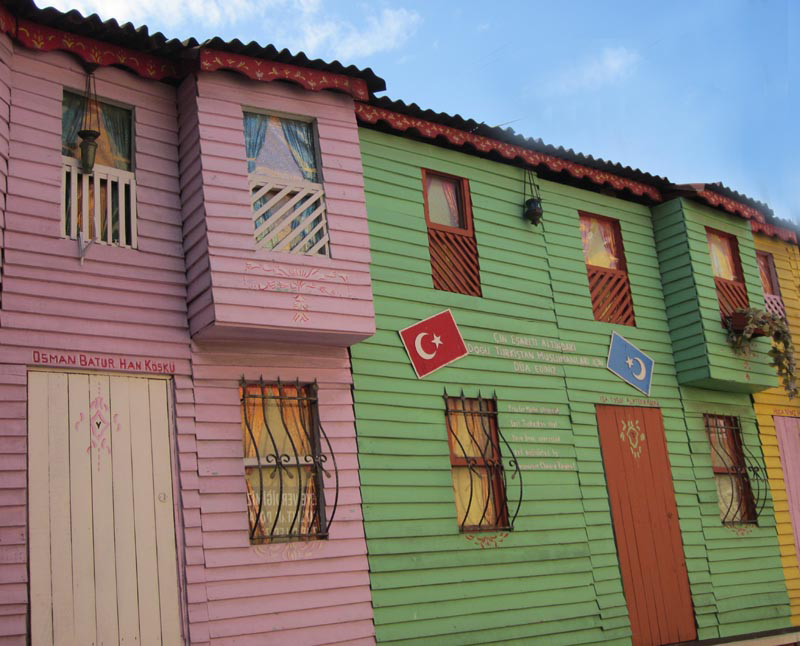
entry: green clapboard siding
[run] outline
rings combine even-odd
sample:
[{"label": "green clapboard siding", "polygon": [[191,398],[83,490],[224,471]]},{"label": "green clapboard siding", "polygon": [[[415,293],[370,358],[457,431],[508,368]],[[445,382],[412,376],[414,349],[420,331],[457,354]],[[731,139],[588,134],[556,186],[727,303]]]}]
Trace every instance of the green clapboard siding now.
[{"label": "green clapboard siding", "polygon": [[752,356],[744,358],[735,355],[726,340],[726,333],[721,324],[706,234],[706,226],[734,235],[738,241],[740,258],[751,307],[763,308],[764,304],[753,239],[748,222],[740,218],[729,216],[702,205],[679,198],[653,208],[653,219],[660,267],[678,380],[682,385],[727,391],[757,392],[774,386],[774,369],[770,367],[768,355],[769,343],[767,339],[754,340]]},{"label": "green clapboard siding", "polygon": [[[683,261],[691,234],[679,203],[654,218],[663,230],[654,232],[650,210],[645,206],[539,179],[546,212],[538,229],[521,220],[522,172],[518,168],[368,129],[360,129],[371,246],[377,333],[351,349],[361,482],[377,641],[428,644],[561,644],[630,643],[630,629],[619,570],[594,408],[597,403],[661,407],[700,639],[746,632],[743,615],[763,629],[788,627],[789,609],[770,502],[757,526],[739,534],[721,525],[702,414],[721,408],[740,411],[747,446],[762,459],[749,395],[686,388],[678,378],[672,352],[677,344],[691,371],[722,365],[691,332],[704,329],[704,319],[687,295],[693,272]],[[498,394],[499,425],[522,466],[523,495],[513,532],[466,535],[457,530],[442,393],[471,396]],[[433,290],[420,175],[421,167],[469,178],[484,297],[480,298]],[[620,220],[636,316],[636,328],[594,322],[580,240],[578,209]],[[421,380],[416,378],[396,331],[447,308],[451,309],[471,354]],[[613,329],[654,358],[656,365],[650,398],[624,383],[604,368]],[[508,481],[509,509],[519,500],[519,479]],[[754,256],[744,271],[753,279],[755,255],[742,239],[739,249]],[[674,305],[676,316],[668,319],[665,298]],[[729,229],[740,225],[719,215]]]}]

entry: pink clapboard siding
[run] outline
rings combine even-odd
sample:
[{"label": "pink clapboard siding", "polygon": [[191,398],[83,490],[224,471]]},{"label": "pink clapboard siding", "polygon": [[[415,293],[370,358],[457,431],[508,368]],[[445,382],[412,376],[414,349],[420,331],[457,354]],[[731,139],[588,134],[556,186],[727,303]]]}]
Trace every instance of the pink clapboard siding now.
[{"label": "pink clapboard siding", "polygon": [[[184,210],[191,334],[199,339],[255,339],[347,345],[374,334],[374,317],[369,270],[369,247],[361,159],[352,98],[332,92],[311,92],[283,83],[257,83],[227,72],[198,74],[197,79],[185,81],[180,93],[181,106],[196,99],[196,111],[182,118],[181,147],[193,154],[185,161]],[[254,240],[242,119],[243,108],[316,119],[331,245],[331,258],[280,253],[256,248]],[[203,202],[193,192],[202,188]],[[194,140],[199,137],[200,156]]]},{"label": "pink clapboard siding", "polygon": [[[181,222],[175,89],[166,84],[153,83],[112,67],[96,71],[98,95],[134,108],[139,248],[134,250],[95,244],[89,249],[84,265],[79,264],[76,241],[60,237],[61,175],[61,109],[63,88],[82,91],[86,79],[83,70],[70,55],[59,53],[39,53],[13,46],[2,36],[0,50],[0,166],[4,174],[6,154],[10,157],[3,214],[2,310],[0,314],[0,643],[25,644],[27,616],[27,479],[37,474],[27,474],[26,380],[28,366],[45,363],[54,369],[69,367],[50,361],[83,356],[112,358],[119,368],[119,357],[167,363],[175,373],[179,445],[192,446],[193,439],[191,374]],[[197,508],[186,508],[187,528],[199,527]]]},{"label": "pink clapboard siding", "polygon": [[[9,145],[9,124],[10,102],[11,71],[10,67],[13,55],[13,48],[11,42],[4,33],[0,38],[0,249],[2,249],[5,224],[5,214]],[[2,254],[0,254],[0,287],[2,284]]]},{"label": "pink clapboard siding", "polygon": [[[83,90],[84,71],[68,54],[36,52],[17,47],[0,35],[0,172],[8,151],[7,193],[0,192],[0,240],[3,244],[0,322],[0,643],[25,644],[28,618],[27,512],[27,430],[27,372],[30,367],[126,370],[122,358],[166,364],[175,381],[177,542],[186,636],[191,644],[374,644],[366,549],[361,514],[349,360],[345,344],[373,333],[374,327],[361,163],[352,100],[342,95],[243,80],[226,72],[186,79],[178,89],[109,67],[96,70],[98,96],[133,108],[138,217],[138,250],[93,244],[81,266],[76,242],[60,236],[62,89]],[[251,547],[248,538],[238,387],[240,377],[261,377],[319,383],[320,416],[336,453],[341,477],[340,504],[329,540]],[[242,130],[241,105],[318,119],[333,258],[310,258],[254,250]],[[298,325],[293,297],[251,286],[276,273],[286,272],[310,305],[308,325]],[[303,292],[298,277],[313,278],[316,292]],[[87,358],[111,363],[65,363]],[[303,343],[275,343],[278,337]]]},{"label": "pink clapboard siding", "polygon": [[794,537],[796,551],[800,554],[800,420],[790,417],[774,416],[775,427],[779,445],[780,457],[786,488],[789,510]]},{"label": "pink clapboard siding", "polygon": [[[212,349],[195,347],[192,359],[194,375],[196,455],[202,532],[196,536],[201,542],[204,586],[200,594],[206,594],[206,628],[209,638],[220,643],[253,644],[295,644],[372,643],[373,630],[366,548],[361,513],[357,453],[351,392],[351,374],[347,349],[262,343]],[[331,442],[340,476],[339,506],[327,540],[252,546],[249,541],[242,447],[241,411],[238,390],[241,377],[248,379],[319,382],[319,418]],[[325,479],[329,515],[333,499],[333,479]],[[195,586],[190,583],[190,599]]]}]

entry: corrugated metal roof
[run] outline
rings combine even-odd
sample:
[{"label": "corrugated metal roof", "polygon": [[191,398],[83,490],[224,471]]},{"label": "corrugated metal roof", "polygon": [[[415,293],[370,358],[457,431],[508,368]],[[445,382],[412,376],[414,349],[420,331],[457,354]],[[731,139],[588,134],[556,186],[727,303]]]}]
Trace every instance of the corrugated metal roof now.
[{"label": "corrugated metal roof", "polygon": [[648,173],[639,169],[576,152],[574,150],[548,144],[537,138],[526,137],[509,128],[502,128],[493,126],[457,115],[452,115],[427,109],[423,109],[414,103],[407,104],[400,100],[393,100],[387,97],[380,97],[370,101],[371,105],[402,114],[447,126],[522,147],[611,173],[626,178],[642,182],[663,190],[668,189],[672,184],[667,178]]},{"label": "corrugated metal roof", "polygon": [[150,33],[146,26],[137,27],[129,22],[121,25],[114,19],[103,21],[96,13],[85,17],[75,9],[65,13],[51,7],[39,9],[32,0],[2,0],[7,8],[16,16],[50,27],[157,56],[182,59],[190,58],[198,47],[206,47],[232,53],[247,55],[256,58],[273,61],[359,78],[365,81],[370,92],[380,92],[386,89],[385,81],[376,75],[371,68],[360,69],[352,65],[346,66],[336,60],[329,62],[318,59],[309,59],[302,51],[295,54],[286,49],[279,50],[271,45],[263,46],[255,42],[245,44],[236,39],[229,42],[217,37],[199,43],[194,37],[186,40],[169,39],[160,32]]}]

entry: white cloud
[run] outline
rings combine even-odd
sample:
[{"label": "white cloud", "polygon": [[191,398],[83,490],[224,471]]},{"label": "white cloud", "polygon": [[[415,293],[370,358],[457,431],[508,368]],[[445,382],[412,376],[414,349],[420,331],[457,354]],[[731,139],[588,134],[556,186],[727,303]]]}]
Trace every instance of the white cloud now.
[{"label": "white cloud", "polygon": [[421,19],[418,13],[403,8],[395,9],[384,8],[379,14],[367,15],[364,26],[358,26],[350,22],[333,18],[326,18],[321,15],[316,19],[303,24],[299,34],[290,39],[295,48],[315,56],[330,56],[348,61],[369,56],[375,53],[397,49],[405,43],[414,32]]},{"label": "white cloud", "polygon": [[246,41],[255,26],[260,29],[258,40],[263,44],[271,42],[281,49],[286,47],[294,51],[301,50],[310,55],[326,58],[340,58],[345,62],[401,47],[413,34],[422,18],[417,12],[403,8],[384,8],[378,13],[367,11],[359,22],[330,14],[324,5],[324,0],[49,0],[50,4],[62,11],[76,9],[85,15],[97,12],[104,21],[113,17],[121,23],[130,21],[136,25],[146,24],[153,31],[192,31],[207,30],[206,34],[191,33],[202,41],[211,32],[224,28]]},{"label": "white cloud", "polygon": [[641,57],[638,53],[625,47],[621,47],[605,48],[597,55],[583,61],[562,71],[547,87],[551,94],[571,94],[600,88],[619,83],[633,75]]},{"label": "white cloud", "polygon": [[132,2],[128,0],[49,0],[49,4],[62,11],[76,9],[84,15],[96,13],[104,20],[114,18],[121,23],[130,21],[136,25],[147,24],[151,31],[159,31],[165,28],[176,28],[186,23],[191,22],[211,29],[234,24],[244,15],[262,15],[267,8],[276,4],[275,0],[139,0]]}]

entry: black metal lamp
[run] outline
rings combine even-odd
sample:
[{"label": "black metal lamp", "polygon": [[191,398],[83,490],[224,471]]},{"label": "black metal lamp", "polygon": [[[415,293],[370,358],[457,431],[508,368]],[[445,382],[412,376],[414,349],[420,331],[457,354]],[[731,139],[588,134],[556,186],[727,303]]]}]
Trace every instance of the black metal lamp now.
[{"label": "black metal lamp", "polygon": [[[538,187],[535,182],[533,171],[525,168],[523,217],[535,226],[539,224],[543,216],[543,209]],[[532,197],[527,197],[529,192]]]},{"label": "black metal lamp", "polygon": [[80,147],[81,170],[88,175],[93,172],[98,144],[97,140],[101,134],[99,122],[99,107],[94,76],[94,70],[89,70],[87,74],[84,97],[85,101],[85,106],[81,129],[77,134],[81,138]]}]

